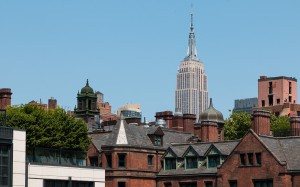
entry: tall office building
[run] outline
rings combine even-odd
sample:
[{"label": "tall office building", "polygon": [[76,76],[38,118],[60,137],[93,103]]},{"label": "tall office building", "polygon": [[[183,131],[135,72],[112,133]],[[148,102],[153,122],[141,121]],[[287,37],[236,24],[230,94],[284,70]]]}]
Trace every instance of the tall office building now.
[{"label": "tall office building", "polygon": [[207,76],[204,72],[204,65],[197,56],[195,41],[195,36],[193,24],[193,14],[191,14],[191,20],[190,31],[189,35],[187,56],[183,60],[180,65],[177,75],[177,86],[175,94],[175,109],[180,111],[184,114],[195,114],[198,120],[200,113],[207,109],[208,105],[208,93]]}]

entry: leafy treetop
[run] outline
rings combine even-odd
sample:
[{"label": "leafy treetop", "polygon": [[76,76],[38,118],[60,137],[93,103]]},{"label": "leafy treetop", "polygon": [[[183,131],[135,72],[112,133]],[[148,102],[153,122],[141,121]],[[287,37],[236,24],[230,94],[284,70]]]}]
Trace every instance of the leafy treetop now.
[{"label": "leafy treetop", "polygon": [[26,130],[27,147],[32,148],[38,147],[53,148],[74,150],[81,151],[87,151],[90,140],[88,136],[88,130],[83,120],[78,120],[73,117],[68,115],[64,110],[60,108],[52,110],[45,110],[37,106],[31,105],[24,105],[16,107],[11,107],[7,108],[7,126]]}]

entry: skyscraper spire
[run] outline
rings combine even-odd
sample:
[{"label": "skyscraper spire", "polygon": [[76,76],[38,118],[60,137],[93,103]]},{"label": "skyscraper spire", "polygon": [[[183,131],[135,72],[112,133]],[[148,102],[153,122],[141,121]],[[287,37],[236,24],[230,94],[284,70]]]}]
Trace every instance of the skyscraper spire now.
[{"label": "skyscraper spire", "polygon": [[183,59],[186,60],[194,60],[199,61],[199,59],[197,57],[196,45],[195,38],[193,22],[193,13],[191,13],[191,17],[190,30],[189,36],[188,47],[187,56]]}]

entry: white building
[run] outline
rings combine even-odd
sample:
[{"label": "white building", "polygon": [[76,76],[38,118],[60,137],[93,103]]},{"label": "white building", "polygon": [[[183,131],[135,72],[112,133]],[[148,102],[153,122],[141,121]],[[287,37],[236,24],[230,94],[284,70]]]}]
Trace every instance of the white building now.
[{"label": "white building", "polygon": [[175,110],[180,111],[184,114],[196,114],[198,120],[200,113],[205,110],[208,106],[208,93],[207,76],[204,72],[204,65],[197,56],[195,41],[195,37],[193,23],[193,16],[191,13],[191,23],[189,36],[188,49],[187,55],[181,63],[177,75],[177,84],[175,94]]},{"label": "white building", "polygon": [[105,170],[101,168],[93,168],[74,166],[53,165],[42,163],[34,163],[26,162],[26,133],[25,131],[13,129],[8,127],[0,126],[0,187],[52,187],[56,186],[63,187],[105,187]]}]

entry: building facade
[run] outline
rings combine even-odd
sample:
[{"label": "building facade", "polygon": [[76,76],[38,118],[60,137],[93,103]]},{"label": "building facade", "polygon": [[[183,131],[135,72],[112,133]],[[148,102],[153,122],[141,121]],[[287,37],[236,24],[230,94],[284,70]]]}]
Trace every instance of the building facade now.
[{"label": "building facade", "polygon": [[260,109],[269,110],[273,112],[277,116],[300,116],[300,106],[297,102],[297,79],[292,77],[278,76],[280,77],[273,77],[261,76],[258,80],[258,106],[254,109]]},{"label": "building facade", "polygon": [[156,186],[156,176],[161,169],[163,164],[161,158],[168,146],[172,143],[187,143],[194,136],[190,133],[187,133],[176,131],[170,129],[158,127],[140,126],[125,123],[127,121],[120,119],[111,132],[95,132],[90,134],[92,142],[89,148],[87,156],[88,158],[88,164],[92,166],[102,166],[105,170],[105,186],[108,187],[140,187],[138,186],[151,187]]},{"label": "building facade", "polygon": [[89,128],[94,128],[95,124],[94,119],[95,121],[95,116],[99,116],[99,110],[97,106],[97,96],[94,92],[93,87],[92,89],[89,85],[89,83],[87,79],[86,86],[82,88],[80,92],[78,92],[77,97],[77,107],[75,107],[74,112],[76,116],[77,117],[81,118],[87,123]]},{"label": "building facade", "polygon": [[[57,161],[56,157],[37,155],[36,159],[39,162],[33,162],[27,158],[29,158],[26,148],[26,132],[23,130],[19,130],[3,126],[0,125],[0,187],[52,187],[56,186],[65,187],[105,187],[105,170],[101,168],[89,168],[85,166],[71,165],[49,164],[49,161]],[[60,160],[66,160],[66,156]]]},{"label": "building facade", "polygon": [[285,103],[297,103],[297,80],[296,78],[288,77],[283,76],[275,77],[260,76],[260,79],[258,79],[258,107],[267,107],[277,105],[281,105]]},{"label": "building facade", "polygon": [[193,24],[193,16],[191,13],[191,23],[189,36],[187,56],[183,60],[180,65],[177,75],[177,82],[175,94],[175,106],[176,110],[180,110],[184,114],[194,114],[198,117],[202,111],[204,111],[208,106],[208,93],[207,76],[204,72],[204,65],[197,56],[195,36]]},{"label": "building facade", "polygon": [[244,99],[236,99],[234,102],[234,107],[233,112],[245,112],[249,114],[252,114],[253,110],[254,107],[258,107],[258,98],[248,98]]}]

